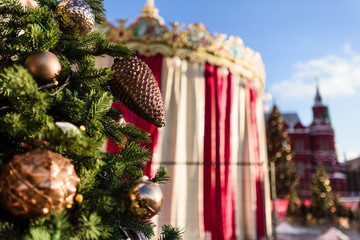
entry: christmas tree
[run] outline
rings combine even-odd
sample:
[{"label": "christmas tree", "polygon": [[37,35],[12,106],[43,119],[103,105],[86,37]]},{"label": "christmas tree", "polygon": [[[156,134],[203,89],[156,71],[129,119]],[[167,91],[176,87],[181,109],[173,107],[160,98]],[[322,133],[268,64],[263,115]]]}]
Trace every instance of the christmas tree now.
[{"label": "christmas tree", "polygon": [[[294,166],[293,156],[292,152],[289,138],[286,130],[284,124],[282,116],[279,110],[276,105],[274,105],[271,112],[268,117],[266,126],[268,158],[269,169],[271,169],[271,162],[275,163],[275,174],[276,194],[278,198],[290,198],[290,195],[296,193],[297,196],[298,174]],[[295,198],[293,196],[291,199]]]},{"label": "christmas tree", "polygon": [[317,170],[315,176],[312,181],[312,189],[311,202],[310,211],[312,215],[315,219],[334,219],[336,210],[336,207],[334,202],[334,198],[332,194],[330,183],[327,174],[322,165],[319,165]]},{"label": "christmas tree", "polygon": [[301,209],[301,201],[298,192],[298,184],[293,184],[290,188],[288,196],[287,195],[288,202],[287,213],[286,211],[287,216],[291,216],[296,217],[300,216],[301,212],[300,207]]},{"label": "christmas tree", "polygon": [[336,194],[333,194],[333,198],[335,209],[335,214],[337,217],[337,218],[341,217],[344,218],[348,217],[348,212],[344,205],[341,203],[339,194],[338,193],[334,193]]},{"label": "christmas tree", "polygon": [[[133,52],[124,47],[110,43],[102,32],[92,30],[95,23],[104,23],[104,9],[101,0],[40,0],[35,8],[24,7],[16,0],[1,0],[0,5],[0,157],[0,202],[0,239],[147,239],[154,236],[154,225],[150,219],[161,209],[162,195],[158,185],[169,178],[166,168],[160,167],[152,180],[145,178],[139,164],[150,159],[152,154],[140,144],[150,141],[149,134],[128,123],[120,123],[121,112],[112,107],[112,103],[119,100],[129,108],[146,120],[160,127],[165,124],[161,96],[148,67],[134,57]],[[104,54],[114,57],[116,61],[112,67],[96,69],[94,57]],[[161,239],[181,239],[181,230],[165,224],[162,228]],[[120,153],[106,153],[100,149],[105,140],[111,140],[121,148]]]}]

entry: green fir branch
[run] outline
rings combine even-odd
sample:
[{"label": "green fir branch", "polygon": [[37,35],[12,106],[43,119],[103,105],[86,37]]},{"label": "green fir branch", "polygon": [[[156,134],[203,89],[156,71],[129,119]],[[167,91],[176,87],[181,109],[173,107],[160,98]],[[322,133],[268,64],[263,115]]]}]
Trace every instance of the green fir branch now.
[{"label": "green fir branch", "polygon": [[88,90],[88,91],[92,90],[92,87],[95,87],[100,86],[110,79],[109,77],[104,74],[110,73],[106,71],[100,71],[96,69],[94,69],[95,65],[95,58],[91,55],[85,55],[81,60],[81,61],[76,64],[76,70],[72,75],[72,80],[73,78],[72,84],[77,87],[80,86],[84,90]]},{"label": "green fir branch", "polygon": [[183,239],[182,235],[184,232],[182,229],[173,227],[174,226],[168,225],[163,225],[162,228],[161,232],[161,236],[160,236],[159,240],[181,240]]},{"label": "green fir branch", "polygon": [[46,51],[54,48],[57,43],[59,39],[59,35],[56,29],[57,28],[50,28],[45,32],[43,28],[37,23],[33,23],[35,24],[28,25],[26,30],[25,31],[25,35],[20,37],[23,38],[30,39],[31,43],[31,47],[31,51],[27,50],[28,54],[39,51]]},{"label": "green fir branch", "polygon": [[126,135],[128,140],[131,141],[146,143],[150,143],[151,142],[150,135],[149,133],[136,127],[134,124],[130,123],[126,123],[126,124],[121,125],[119,131],[121,131],[122,134]]},{"label": "green fir branch", "polygon": [[28,72],[24,67],[15,65],[15,66],[3,69],[0,73],[0,95],[8,98],[12,108],[18,112],[31,117],[37,117],[46,111],[51,101],[49,97],[46,93],[38,91],[38,87],[32,76]]},{"label": "green fir branch", "polygon": [[51,11],[55,11],[57,4],[58,6],[59,1],[55,0],[37,0],[35,1],[39,4],[37,5],[43,6],[47,6]]},{"label": "green fir branch", "polygon": [[135,52],[134,51],[129,49],[129,48],[116,44],[110,42],[106,37],[103,31],[102,30],[98,30],[92,32],[84,37],[83,42],[84,40],[84,45],[88,47],[87,48],[91,50],[93,55],[98,56],[105,54],[111,56],[111,57],[115,57],[130,58],[128,57],[135,54]]},{"label": "green fir branch", "polygon": [[14,65],[13,67],[5,68],[0,73],[0,98],[6,99],[8,104],[9,110],[13,110],[12,114],[8,114],[4,116],[0,117],[0,126],[6,127],[1,129],[0,132],[11,138],[23,139],[23,141],[34,138],[38,132],[42,130],[47,122],[52,120],[52,118],[46,114],[51,101],[47,93],[38,91],[37,84],[27,70],[20,66]]},{"label": "green fir branch", "polygon": [[51,236],[47,229],[43,227],[39,227],[35,228],[31,228],[30,231],[29,229],[30,233],[29,235],[25,237],[25,240],[51,240]]},{"label": "green fir branch", "polygon": [[73,227],[69,219],[68,210],[65,209],[59,212],[52,212],[50,216],[43,217],[37,218],[32,219],[30,223],[29,234],[24,238],[29,240],[46,239],[57,240],[70,238],[73,232]]},{"label": "green fir branch", "polygon": [[80,230],[79,235],[83,237],[85,239],[98,239],[101,237],[102,239],[106,239],[110,237],[111,232],[111,228],[107,226],[103,226],[101,223],[101,217],[96,214],[97,213],[93,213],[88,217],[84,216],[81,216],[80,221]]},{"label": "green fir branch", "polygon": [[119,216],[119,226],[121,226],[126,229],[130,229],[135,232],[141,232],[145,234],[149,239],[155,235],[153,230],[155,226],[156,225],[152,222],[148,220],[140,220],[135,217],[134,217],[126,212],[125,212]]},{"label": "green fir branch", "polygon": [[81,180],[78,185],[78,191],[83,194],[86,192],[92,191],[98,184],[98,177],[97,177],[100,171],[95,169],[90,169],[82,168],[78,174],[78,175]]},{"label": "green fir branch", "polygon": [[105,13],[106,11],[103,5],[103,0],[86,0],[86,2],[90,5],[93,10],[93,12],[95,16],[95,21],[100,24],[104,23],[105,20],[104,19]]},{"label": "green fir branch", "polygon": [[161,165],[158,169],[154,177],[151,181],[161,184],[165,183],[166,182],[170,179],[170,175],[167,170],[165,166]]},{"label": "green fir branch", "polygon": [[57,152],[61,152],[64,154],[69,154],[73,153],[78,154],[84,156],[91,157],[98,156],[99,154],[97,149],[102,145],[94,139],[89,137],[81,131],[76,132],[72,131],[64,132],[53,123],[51,122],[41,133],[43,139],[51,143],[51,148]]},{"label": "green fir branch", "polygon": [[63,121],[66,121],[74,123],[79,126],[83,124],[86,117],[86,113],[84,110],[86,104],[85,101],[79,98],[78,95],[77,91],[72,92],[68,89],[65,89],[64,92],[57,94],[56,98],[55,99],[55,103],[50,111],[53,116],[55,116],[55,119]]},{"label": "green fir branch", "polygon": [[0,239],[15,240],[21,239],[22,237],[22,232],[20,228],[19,230],[19,227],[14,225],[14,224],[7,221],[0,221]]},{"label": "green fir branch", "polygon": [[71,35],[67,34],[61,34],[60,37],[59,41],[56,46],[57,51],[62,53],[62,55],[66,56],[67,60],[72,64],[76,64],[80,63],[82,58],[87,55],[91,54],[91,51],[84,45],[83,38],[82,36],[75,34]]}]

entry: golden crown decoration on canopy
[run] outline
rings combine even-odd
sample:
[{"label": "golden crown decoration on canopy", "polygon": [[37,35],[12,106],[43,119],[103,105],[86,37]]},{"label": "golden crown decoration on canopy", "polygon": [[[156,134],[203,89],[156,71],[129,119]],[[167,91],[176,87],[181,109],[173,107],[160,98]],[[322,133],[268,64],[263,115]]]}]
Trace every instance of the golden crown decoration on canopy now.
[{"label": "golden crown decoration on canopy", "polygon": [[124,19],[118,20],[119,25],[116,27],[109,23],[102,27],[110,40],[123,45],[145,56],[152,56],[157,54],[161,54],[165,56],[175,56],[197,62],[204,62],[228,68],[233,74],[239,74],[245,78],[256,81],[260,84],[261,88],[264,86],[265,72],[264,66],[260,54],[245,46],[241,38],[236,36],[230,36],[228,39],[226,34],[214,34],[215,38],[206,27],[201,23],[191,24],[181,31],[183,24],[176,22],[170,24],[170,30],[165,26],[164,21],[158,14],[158,10],[154,5],[154,0],[148,0],[142,10],[142,14],[128,27],[124,27],[129,19]]}]

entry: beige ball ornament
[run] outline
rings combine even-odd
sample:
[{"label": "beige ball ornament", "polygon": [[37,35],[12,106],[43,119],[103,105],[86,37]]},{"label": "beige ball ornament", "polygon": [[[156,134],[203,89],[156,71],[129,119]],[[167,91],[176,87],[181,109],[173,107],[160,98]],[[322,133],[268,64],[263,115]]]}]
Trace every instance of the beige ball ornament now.
[{"label": "beige ball ornament", "polygon": [[77,176],[73,165],[68,158],[62,156],[49,150],[41,148],[36,148],[24,154],[15,155],[12,160],[1,168],[0,175],[0,200],[2,206],[13,214],[29,218],[49,215],[53,209],[58,210],[67,207],[72,206],[79,178]]},{"label": "beige ball ornament", "polygon": [[48,51],[40,51],[42,52],[37,52],[32,54],[27,58],[25,62],[25,66],[26,68],[35,79],[39,83],[47,83],[56,82],[57,77],[59,74],[61,70],[61,66],[60,61],[55,54],[52,53]]}]

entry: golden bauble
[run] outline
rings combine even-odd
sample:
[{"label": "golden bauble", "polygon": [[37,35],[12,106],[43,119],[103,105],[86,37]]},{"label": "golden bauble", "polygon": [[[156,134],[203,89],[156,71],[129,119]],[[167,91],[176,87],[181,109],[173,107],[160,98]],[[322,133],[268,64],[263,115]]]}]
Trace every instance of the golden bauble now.
[{"label": "golden bauble", "polygon": [[163,195],[159,186],[159,185],[151,181],[146,181],[138,183],[129,190],[128,198],[126,204],[127,209],[129,213],[139,219],[147,219],[151,218],[157,214],[160,210],[162,205],[163,199]]},{"label": "golden bauble", "polygon": [[79,127],[81,131],[85,131],[86,129],[87,128],[83,125],[82,125]]},{"label": "golden bauble", "polygon": [[79,181],[72,164],[69,159],[62,156],[49,150],[41,148],[36,148],[24,154],[15,155],[9,163],[3,166],[0,172],[0,199],[2,206],[13,214],[25,217],[35,217],[44,216],[50,214],[53,209],[60,210],[68,206],[72,205],[74,196],[76,192],[76,187]]},{"label": "golden bauble", "polygon": [[78,194],[75,196],[75,200],[80,203],[83,201],[83,195],[82,194]]},{"label": "golden bauble", "polygon": [[48,51],[40,51],[42,52],[37,52],[32,54],[27,58],[25,62],[25,66],[30,73],[38,82],[43,83],[48,83],[56,81],[56,79],[59,74],[61,70],[61,65],[59,60],[56,55]]}]

